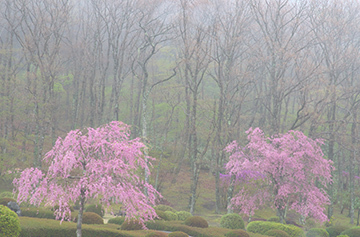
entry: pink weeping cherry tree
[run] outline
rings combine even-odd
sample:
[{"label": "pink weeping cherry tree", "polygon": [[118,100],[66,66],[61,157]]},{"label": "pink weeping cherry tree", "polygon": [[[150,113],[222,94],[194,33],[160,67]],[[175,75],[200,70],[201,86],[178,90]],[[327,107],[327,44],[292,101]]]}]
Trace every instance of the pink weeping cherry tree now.
[{"label": "pink weeping cherry tree", "polygon": [[[156,196],[161,195],[148,183],[143,182],[139,174],[143,170],[148,169],[148,157],[144,157],[143,150],[146,148],[139,138],[130,140],[129,127],[121,122],[114,121],[96,129],[90,128],[83,130],[71,130],[64,139],[58,138],[54,146],[44,157],[44,163],[48,165],[47,171],[43,172],[36,168],[29,168],[24,170],[18,179],[14,179],[13,183],[18,194],[18,202],[28,202],[35,205],[60,206],[54,213],[58,219],[62,220],[71,218],[70,204],[80,200],[80,207],[77,225],[77,237],[81,236],[82,217],[86,200],[95,199],[107,207],[111,205],[110,200],[122,204],[128,218],[137,218],[143,223],[156,217],[156,213],[152,207],[155,203]],[[147,196],[142,192],[147,188]]]},{"label": "pink weeping cherry tree", "polygon": [[290,131],[285,134],[281,134],[267,138],[259,128],[251,129],[247,131],[249,143],[243,147],[239,146],[236,141],[233,142],[226,147],[226,151],[230,154],[229,161],[226,165],[227,174],[235,177],[244,176],[244,170],[248,174],[253,175],[246,175],[246,182],[242,182],[240,190],[232,200],[232,206],[240,208],[242,212],[250,216],[254,214],[254,210],[269,205],[276,209],[282,223],[285,219],[287,210],[293,209],[300,214],[303,222],[305,217],[310,216],[321,221],[326,221],[327,217],[324,212],[325,205],[329,203],[329,198],[324,189],[332,180],[331,172],[334,168],[331,160],[326,160],[320,146],[323,144],[321,140],[314,140],[309,138],[299,131]]}]

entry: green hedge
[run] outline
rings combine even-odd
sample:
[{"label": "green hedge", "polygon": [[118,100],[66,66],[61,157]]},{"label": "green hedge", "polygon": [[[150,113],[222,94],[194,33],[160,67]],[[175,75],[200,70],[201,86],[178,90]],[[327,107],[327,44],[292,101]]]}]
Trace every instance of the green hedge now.
[{"label": "green hedge", "polygon": [[[55,237],[76,236],[76,223],[64,221],[60,224],[60,221],[54,220],[36,218],[24,217],[20,217],[20,222],[21,230],[20,237]],[[133,236],[127,233],[123,233],[115,229],[105,228],[104,225],[90,225],[82,224],[82,232],[83,236],[90,237],[96,237],[100,236],[105,237],[131,237]]]},{"label": "green hedge", "polygon": [[7,237],[11,236],[14,237],[18,237],[20,233],[20,227],[19,218],[16,213],[7,207],[2,205],[0,205],[0,237]]},{"label": "green hedge", "polygon": [[329,226],[331,227],[327,227],[326,230],[329,234],[329,237],[337,237],[339,235],[348,228],[344,226]]},{"label": "green hedge", "polygon": [[21,211],[21,216],[31,217],[40,218],[55,219],[54,211],[49,210],[44,208],[30,207],[28,208],[22,208]]},{"label": "green hedge", "polygon": [[329,237],[329,233],[324,229],[320,228],[314,228],[310,229],[306,234],[306,237]]},{"label": "green hedge", "polygon": [[360,235],[360,227],[354,227],[349,229],[348,229],[342,232],[341,235],[348,235],[350,237],[359,237]]},{"label": "green hedge", "polygon": [[247,226],[247,231],[264,235],[267,231],[274,229],[282,230],[289,234],[290,237],[303,237],[305,236],[304,232],[301,228],[291,225],[285,225],[280,223],[272,222],[256,221],[252,221],[254,222],[250,222]]}]

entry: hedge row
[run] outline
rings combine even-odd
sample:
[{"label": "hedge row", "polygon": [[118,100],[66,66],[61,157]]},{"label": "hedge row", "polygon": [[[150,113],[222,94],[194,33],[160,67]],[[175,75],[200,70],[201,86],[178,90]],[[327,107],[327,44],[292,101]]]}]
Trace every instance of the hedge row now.
[{"label": "hedge row", "polygon": [[[59,221],[55,220],[25,217],[20,217],[20,221],[21,229],[20,237],[46,237],[50,236],[55,237],[76,236],[76,223],[64,221],[60,225]],[[92,237],[96,237],[100,236],[105,237],[132,237],[134,236],[115,229],[105,228],[104,229],[104,225],[88,225],[84,224],[82,227],[82,232],[83,236]]]},{"label": "hedge row", "polygon": [[301,237],[305,236],[304,232],[301,228],[291,225],[285,225],[280,223],[272,222],[256,221],[252,221],[254,222],[250,222],[247,226],[247,231],[264,235],[267,231],[274,229],[276,229],[284,231],[291,237]]}]

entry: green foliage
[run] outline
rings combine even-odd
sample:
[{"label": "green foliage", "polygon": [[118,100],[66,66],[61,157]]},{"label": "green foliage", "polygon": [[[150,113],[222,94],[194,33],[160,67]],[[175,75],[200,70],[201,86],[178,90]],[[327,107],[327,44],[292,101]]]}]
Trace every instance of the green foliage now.
[{"label": "green foliage", "polygon": [[[51,212],[52,210],[53,212],[59,209],[59,205],[55,205],[55,206],[51,208]],[[71,212],[74,212],[74,209],[71,205],[69,208]]]},{"label": "green foliage", "polygon": [[167,221],[167,219],[168,221],[167,216],[164,211],[156,210],[155,211],[158,217],[158,219]]},{"label": "green foliage", "polygon": [[289,237],[289,236],[286,232],[281,230],[273,229],[274,230],[270,230],[266,232],[265,231],[265,235],[269,236],[280,237]]},{"label": "green foliage", "polygon": [[348,229],[342,232],[341,231],[341,235],[348,235],[350,237],[359,237],[360,235],[360,227],[355,227]]},{"label": "green foliage", "polygon": [[103,210],[102,205],[98,204],[99,205],[94,204],[90,204],[92,205],[88,205],[85,209],[85,212],[93,212],[97,214],[102,217],[104,216],[104,208]]},{"label": "green foliage", "polygon": [[177,214],[171,211],[165,211],[164,213],[166,216],[167,220],[171,221],[175,221],[178,220]]},{"label": "green foliage", "polygon": [[55,216],[53,211],[46,209],[42,208],[30,207],[28,208],[22,208],[21,211],[21,215],[24,216],[31,217],[42,218],[51,219],[55,219]]},{"label": "green foliage", "polygon": [[273,216],[269,218],[268,217],[267,221],[280,223],[280,218],[277,216]]},{"label": "green foliage", "polygon": [[237,230],[233,230],[225,234],[226,237],[250,237],[248,233],[244,230],[239,229]]},{"label": "green foliage", "polygon": [[108,220],[109,225],[110,224],[114,224],[121,225],[124,223],[125,219],[125,217],[114,217],[116,218],[112,218]]},{"label": "green foliage", "polygon": [[14,196],[12,192],[6,191],[1,193],[0,194],[0,199],[5,198],[13,198],[13,196]]},{"label": "green foliage", "polygon": [[185,220],[184,224],[189,226],[203,228],[207,228],[208,226],[208,222],[203,218],[199,216],[191,216],[193,217],[189,217]]},{"label": "green foliage", "polygon": [[336,237],[350,237],[347,235],[339,235]]},{"label": "green foliage", "polygon": [[334,216],[331,216],[330,220],[328,221],[326,221],[324,225],[327,227],[333,226],[336,220]]},{"label": "green foliage", "polygon": [[[20,237],[57,237],[72,236],[76,236],[76,232],[77,224],[73,222],[63,221],[60,226],[60,221],[56,220],[42,219],[26,217],[20,217],[20,221],[21,229]],[[82,236],[91,237],[133,237],[129,234],[120,230],[109,228],[111,225],[92,225],[82,224]]]},{"label": "green foliage", "polygon": [[304,232],[301,228],[291,225],[287,225],[279,223],[263,221],[252,221],[254,222],[250,222],[247,226],[247,231],[264,235],[267,231],[274,229],[277,229],[285,231],[290,237],[300,237],[304,236]]},{"label": "green foliage", "polygon": [[329,233],[324,229],[320,228],[314,228],[310,229],[306,234],[306,237],[329,237]]},{"label": "green foliage", "polygon": [[170,211],[175,213],[176,211],[175,209],[170,206],[166,205],[158,205],[154,207],[155,210],[166,211]]},{"label": "green foliage", "polygon": [[140,223],[141,222],[135,219],[131,219],[133,220],[125,220],[123,224],[121,226],[121,230],[141,230],[143,229],[143,225]]},{"label": "green foliage", "polygon": [[177,218],[178,220],[185,221],[187,218],[192,216],[193,215],[189,212],[185,211],[178,211],[180,212],[176,212]]},{"label": "green foliage", "polygon": [[312,228],[315,228],[316,227],[316,223],[314,219],[310,218],[311,219],[307,219],[305,223],[305,229],[308,230]]},{"label": "green foliage", "polygon": [[21,230],[20,226],[19,219],[16,213],[11,210],[7,207],[2,205],[0,205],[0,237],[6,237],[13,236],[15,237],[19,236]]},{"label": "green foliage", "polygon": [[16,202],[16,200],[12,198],[4,197],[5,198],[1,198],[0,201],[0,205],[7,206],[8,202],[12,202],[10,201],[15,202]]},{"label": "green foliage", "polygon": [[326,230],[329,234],[329,237],[336,237],[341,234],[341,233],[347,229],[347,227],[343,226],[329,226],[331,227],[327,227]]},{"label": "green foliage", "polygon": [[151,232],[146,234],[145,237],[166,237],[168,236],[167,233],[162,232],[158,231],[156,232]]},{"label": "green foliage", "polygon": [[180,231],[175,231],[177,232],[173,232],[168,235],[168,237],[188,237],[188,234],[185,233]]},{"label": "green foliage", "polygon": [[[84,212],[82,218],[82,223],[85,224],[104,224],[103,218],[96,213],[92,212]],[[76,217],[74,221],[77,222],[78,217]]]},{"label": "green foliage", "polygon": [[230,213],[225,215],[224,215],[221,217],[220,224],[221,227],[231,229],[244,229],[244,222],[242,218],[239,214],[234,213]]}]

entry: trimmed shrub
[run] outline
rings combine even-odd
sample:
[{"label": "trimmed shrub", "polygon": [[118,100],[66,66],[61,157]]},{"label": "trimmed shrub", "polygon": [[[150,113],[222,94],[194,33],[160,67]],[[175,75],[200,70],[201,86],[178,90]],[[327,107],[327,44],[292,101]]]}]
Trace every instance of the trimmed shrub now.
[{"label": "trimmed shrub", "polygon": [[274,230],[270,230],[266,232],[265,231],[265,235],[269,236],[280,237],[289,237],[289,236],[286,232],[281,230],[273,229]]},{"label": "trimmed shrub", "polygon": [[16,213],[11,210],[7,207],[3,205],[0,205],[0,237],[10,237],[8,236],[18,237],[20,234],[21,229],[20,226],[19,218]]},{"label": "trimmed shrub", "polygon": [[187,218],[192,216],[193,215],[189,212],[185,211],[178,211],[180,212],[176,212],[178,220],[183,221],[185,221]]},{"label": "trimmed shrub", "polygon": [[93,212],[97,214],[102,217],[104,216],[104,211],[101,205],[99,204],[100,205],[90,204],[92,205],[88,205],[85,209],[85,212]]},{"label": "trimmed shrub", "polygon": [[306,234],[306,237],[329,237],[329,233],[324,229],[320,228],[314,228],[310,229]]},{"label": "trimmed shrub", "polygon": [[185,233],[180,231],[175,231],[177,232],[173,232],[168,235],[168,237],[188,237],[189,235]]},{"label": "trimmed shrub", "polygon": [[208,226],[208,222],[203,218],[199,216],[193,216],[188,218],[187,218],[184,223],[184,224],[189,226],[203,228],[207,228]]},{"label": "trimmed shrub", "polygon": [[[96,213],[92,212],[84,212],[82,218],[82,223],[85,224],[104,224],[103,218]],[[77,222],[78,217],[77,215],[74,221],[75,222]]]},{"label": "trimmed shrub", "polygon": [[350,237],[347,235],[339,235],[336,237]]},{"label": "trimmed shrub", "polygon": [[163,205],[161,204],[154,207],[155,210],[165,211],[163,212],[167,211],[170,211],[175,213],[176,211],[175,209],[170,206],[166,205]]},{"label": "trimmed shrub", "polygon": [[7,206],[8,203],[11,202],[16,202],[16,200],[12,198],[4,197],[5,198],[1,198],[0,201],[0,205]]},{"label": "trimmed shrub", "polygon": [[125,220],[123,224],[121,226],[121,230],[142,230],[143,228],[143,226],[138,220],[134,219],[132,220]]},{"label": "trimmed shrub", "polygon": [[256,221],[252,221],[254,222],[250,222],[247,226],[247,231],[264,235],[267,231],[274,229],[282,230],[286,232],[290,237],[300,237],[304,236],[304,232],[301,228],[291,225],[285,225],[280,223],[270,222]]},{"label": "trimmed shrub", "polygon": [[329,226],[331,227],[327,227],[325,230],[329,233],[329,237],[337,237],[339,235],[348,228],[344,226]]},{"label": "trimmed shrub", "polygon": [[305,229],[307,230],[311,230],[309,229],[314,228],[316,227],[316,223],[314,219],[310,218],[306,220],[305,225]]},{"label": "trimmed shrub", "polygon": [[168,235],[167,233],[158,231],[159,232],[151,232],[146,234],[145,237],[167,237]]},{"label": "trimmed shrub", "polygon": [[167,237],[168,235],[167,233],[158,231],[159,232],[151,232],[145,235],[145,237]]},{"label": "trimmed shrub", "polygon": [[12,192],[6,191],[1,193],[0,194],[0,199],[3,198],[13,198],[13,196],[14,196]]},{"label": "trimmed shrub", "polygon": [[242,218],[239,214],[234,213],[231,213],[224,215],[221,217],[220,224],[221,227],[231,229],[243,229],[245,228],[243,219]]},{"label": "trimmed shrub", "polygon": [[167,221],[168,219],[166,218],[168,218],[164,211],[156,210],[155,211],[158,217],[157,219],[159,220],[163,220]]},{"label": "trimmed shrub", "polygon": [[354,227],[349,229],[348,229],[342,232],[341,235],[348,235],[350,237],[359,237],[360,235],[360,227]]},{"label": "trimmed shrub", "polygon": [[272,222],[280,223],[280,218],[277,216],[273,216],[269,218],[268,217],[267,221]]},{"label": "trimmed shrub", "polygon": [[121,225],[124,223],[125,219],[125,217],[114,217],[116,218],[112,218],[108,220],[109,225],[110,224],[114,224]]},{"label": "trimmed shrub", "polygon": [[47,209],[32,207],[28,208],[23,208],[21,211],[21,215],[23,216],[39,218],[54,219],[55,219],[55,216],[53,211]]},{"label": "trimmed shrub", "polygon": [[244,230],[239,229],[237,230],[233,230],[225,234],[226,237],[250,237],[248,233]]},{"label": "trimmed shrub", "polygon": [[176,214],[176,213],[169,211],[165,211],[164,213],[167,219],[167,220],[172,221],[176,221],[178,218]]}]

